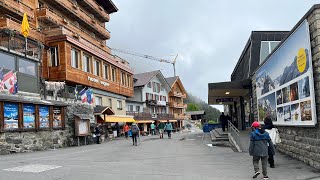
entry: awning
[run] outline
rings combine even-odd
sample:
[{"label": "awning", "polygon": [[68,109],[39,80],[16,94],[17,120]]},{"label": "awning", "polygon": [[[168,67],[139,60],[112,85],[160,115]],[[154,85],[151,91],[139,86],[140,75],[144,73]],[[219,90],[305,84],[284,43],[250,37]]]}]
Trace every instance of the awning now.
[{"label": "awning", "polygon": [[109,122],[113,123],[118,122],[135,122],[135,121],[132,116],[106,116],[105,119],[103,115],[100,115],[101,118],[104,119],[105,122]]},{"label": "awning", "polygon": [[241,96],[245,96],[249,94],[249,90],[251,87],[251,80],[249,79],[245,79],[247,80],[239,81],[220,82],[218,83],[209,83],[208,86],[208,103],[209,105],[220,104],[233,104],[236,99],[237,98]]},{"label": "awning", "polygon": [[154,121],[152,120],[138,120],[134,122],[138,124],[141,123],[139,124],[150,123],[154,123]]},{"label": "awning", "polygon": [[[168,121],[166,120],[159,120],[159,122],[163,122],[164,123]],[[177,122],[177,120],[169,120],[169,122]]]}]

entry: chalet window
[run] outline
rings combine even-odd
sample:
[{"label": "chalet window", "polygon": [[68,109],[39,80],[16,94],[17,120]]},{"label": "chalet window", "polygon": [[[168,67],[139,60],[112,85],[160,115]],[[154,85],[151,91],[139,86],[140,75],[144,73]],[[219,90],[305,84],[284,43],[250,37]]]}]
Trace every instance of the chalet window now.
[{"label": "chalet window", "polygon": [[157,83],[157,91],[159,94],[160,90],[160,85],[161,84]]},{"label": "chalet window", "polygon": [[112,81],[116,81],[116,69],[114,68],[112,68]]},{"label": "chalet window", "polygon": [[59,66],[59,60],[58,51],[58,47],[50,47],[50,58],[51,66]]},{"label": "chalet window", "polygon": [[123,101],[119,100],[117,102],[117,109],[122,110],[122,102]]},{"label": "chalet window", "polygon": [[83,57],[83,64],[82,62],[83,66],[83,71],[88,72],[90,72],[90,56],[84,54]]},{"label": "chalet window", "polygon": [[126,84],[126,77],[125,73],[122,72],[121,75],[121,84],[124,85]]},{"label": "chalet window", "polygon": [[33,76],[36,76],[36,64],[35,62],[24,59],[19,58],[19,72]]},{"label": "chalet window", "polygon": [[151,82],[149,82],[147,86],[149,88],[151,88]]},{"label": "chalet window", "polygon": [[132,85],[131,81],[132,83],[131,77],[128,73],[127,75],[127,86],[130,87],[131,87],[131,83]]},{"label": "chalet window", "polygon": [[140,112],[140,106],[136,106],[136,112]]},{"label": "chalet window", "polygon": [[95,98],[95,102],[96,106],[102,106],[102,97],[96,96]]},{"label": "chalet window", "polygon": [[5,53],[0,52],[0,57],[1,61],[0,65],[0,69],[3,68],[8,70],[12,70],[14,71],[16,66],[14,65],[16,64],[15,61],[15,57],[7,54]]},{"label": "chalet window", "polygon": [[106,65],[105,63],[104,68],[104,77],[105,79],[109,79],[109,65]]},{"label": "chalet window", "polygon": [[109,107],[112,108],[112,99],[110,97],[109,102]]},{"label": "chalet window", "polygon": [[152,82],[153,92],[156,92],[156,89],[155,82]]},{"label": "chalet window", "polygon": [[4,105],[4,129],[7,130],[14,130],[19,128],[18,122],[19,120],[19,115],[18,117],[19,112],[19,108],[18,103],[9,103],[5,102]]},{"label": "chalet window", "polygon": [[39,108],[40,125],[40,128],[49,128],[49,106],[40,105]]},{"label": "chalet window", "polygon": [[38,4],[38,8],[40,9],[44,8],[44,3],[39,1]]},{"label": "chalet window", "polygon": [[260,65],[265,59],[273,50],[280,42],[281,41],[261,41],[260,54]]},{"label": "chalet window", "polygon": [[128,110],[129,112],[133,112],[133,105],[128,105]]},{"label": "chalet window", "polygon": [[94,75],[99,76],[100,74],[100,61],[96,60],[94,62]]},{"label": "chalet window", "polygon": [[149,100],[149,93],[146,93],[146,100]]},{"label": "chalet window", "polygon": [[72,51],[71,54],[71,66],[75,68],[79,68],[79,52],[75,49],[70,50]]},{"label": "chalet window", "polygon": [[32,104],[23,104],[23,127],[27,129],[30,129],[35,128],[35,106]]}]

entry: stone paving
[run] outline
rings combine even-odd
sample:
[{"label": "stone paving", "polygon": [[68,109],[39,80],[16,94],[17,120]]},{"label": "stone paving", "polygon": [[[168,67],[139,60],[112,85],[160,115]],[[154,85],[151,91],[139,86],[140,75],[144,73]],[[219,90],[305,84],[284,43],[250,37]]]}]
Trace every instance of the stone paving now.
[{"label": "stone paving", "polygon": [[[121,139],[97,145],[93,145],[38,152],[30,153],[24,153],[0,156],[0,180],[23,180],[27,179],[38,180],[88,180],[98,179],[133,180],[137,179],[142,180],[208,180],[216,179],[219,180],[245,180],[252,179],[253,168],[250,156],[246,153],[238,153],[233,151],[230,147],[224,146],[208,146],[211,142],[209,134],[204,134],[198,130],[194,130],[193,132],[174,134],[172,139],[160,139],[156,136],[146,137],[141,137],[141,144],[137,147],[132,145],[130,140]],[[318,171],[300,162],[278,153],[275,158],[276,158],[277,169],[269,169],[269,173],[270,179],[275,180],[298,179],[303,180],[320,179],[320,175]],[[40,172],[12,171],[6,171],[9,169],[31,169],[28,167],[35,167]]]}]

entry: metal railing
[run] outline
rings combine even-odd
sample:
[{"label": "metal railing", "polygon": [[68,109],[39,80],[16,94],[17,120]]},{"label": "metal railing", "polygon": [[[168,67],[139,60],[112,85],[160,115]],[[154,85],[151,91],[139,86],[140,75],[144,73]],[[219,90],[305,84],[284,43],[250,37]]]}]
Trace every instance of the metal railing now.
[{"label": "metal railing", "polygon": [[228,120],[228,126],[229,136],[232,136],[228,138],[231,139],[232,144],[236,147],[234,148],[237,148],[238,151],[241,152],[241,147],[240,149],[241,143],[241,139],[239,134],[240,132],[233,124],[232,122]]}]

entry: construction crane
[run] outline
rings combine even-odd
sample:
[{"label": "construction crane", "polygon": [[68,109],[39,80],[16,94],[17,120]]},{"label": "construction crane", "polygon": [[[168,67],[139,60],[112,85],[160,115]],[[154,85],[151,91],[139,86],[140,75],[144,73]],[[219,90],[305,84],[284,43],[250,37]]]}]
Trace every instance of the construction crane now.
[{"label": "construction crane", "polygon": [[168,60],[152,56],[139,53],[133,52],[132,52],[125,50],[113,48],[108,47],[111,49],[111,50],[126,54],[127,54],[140,57],[160,62],[168,63],[173,65],[174,75],[175,76],[176,76],[176,72],[175,65],[177,60],[178,54],[177,54],[173,60]]}]

